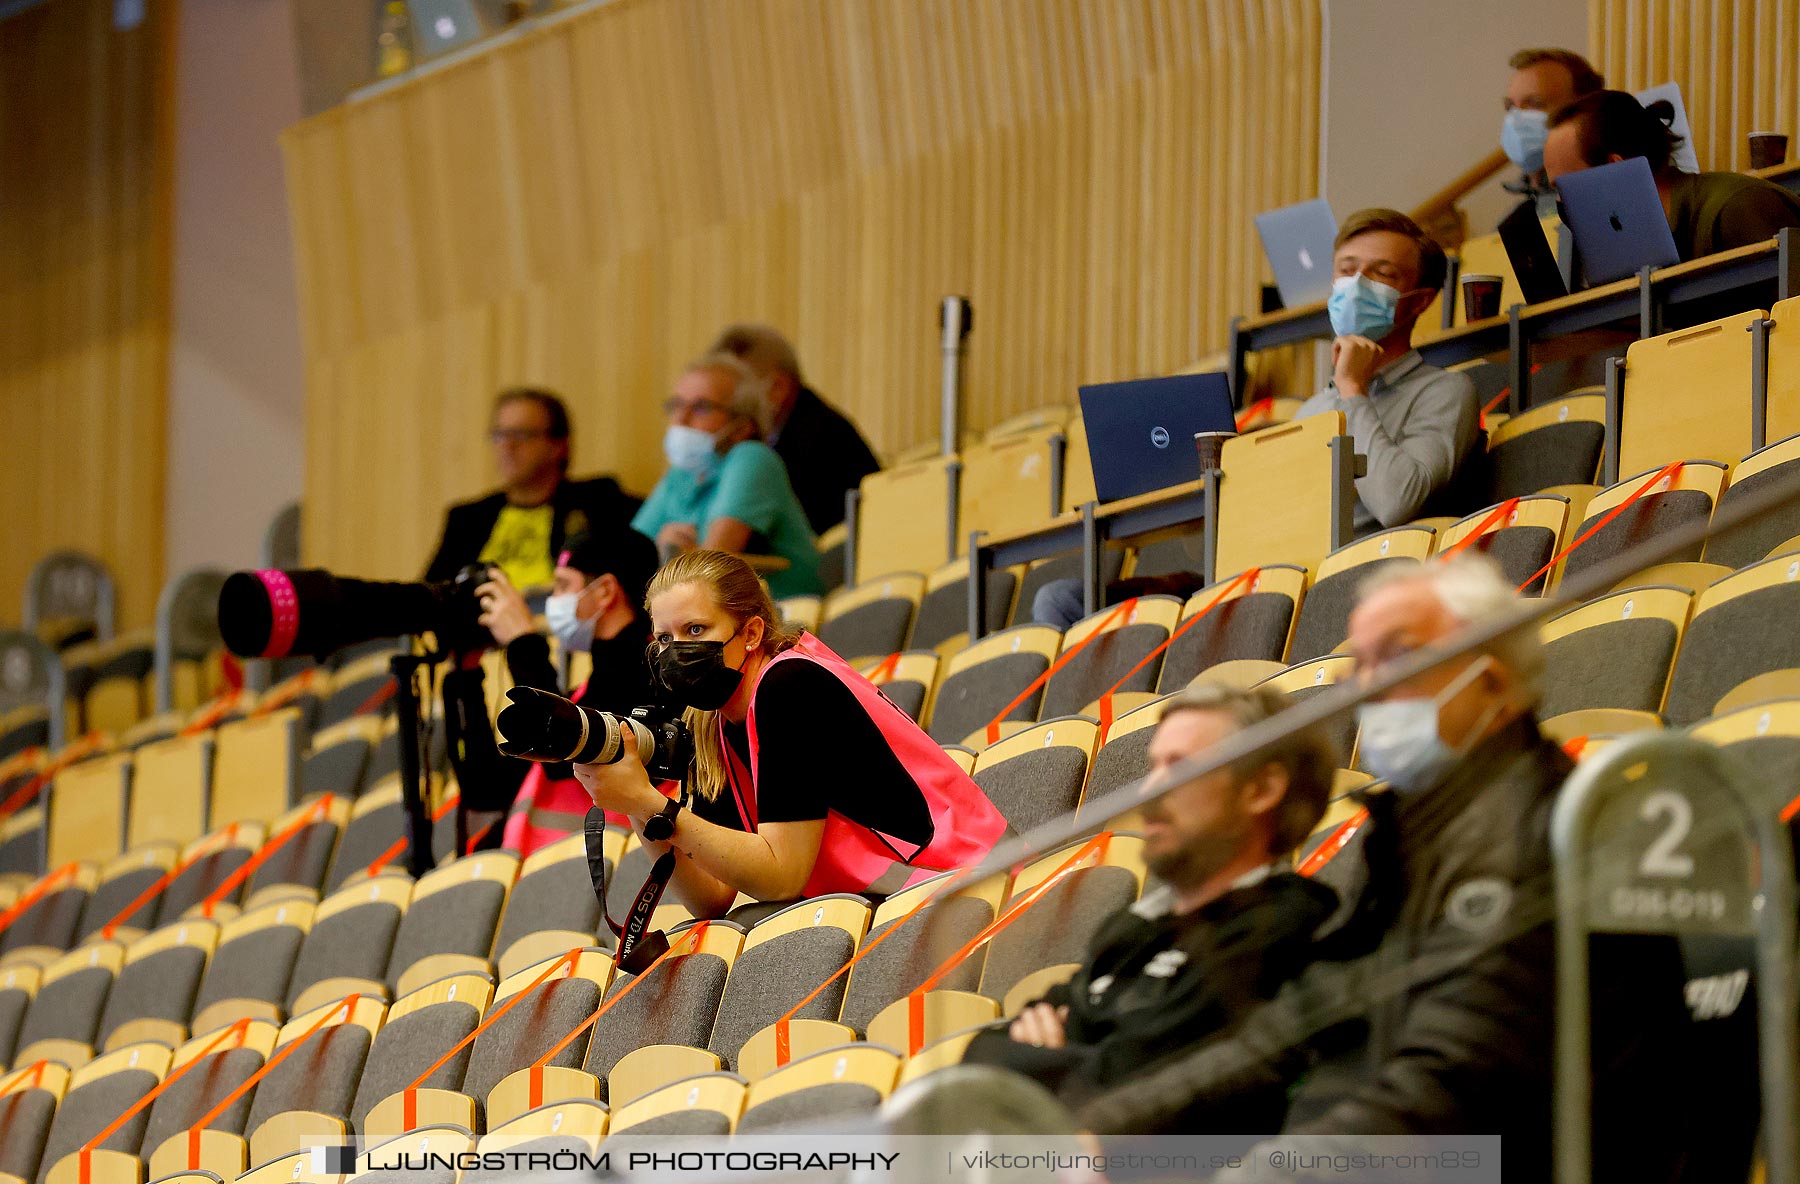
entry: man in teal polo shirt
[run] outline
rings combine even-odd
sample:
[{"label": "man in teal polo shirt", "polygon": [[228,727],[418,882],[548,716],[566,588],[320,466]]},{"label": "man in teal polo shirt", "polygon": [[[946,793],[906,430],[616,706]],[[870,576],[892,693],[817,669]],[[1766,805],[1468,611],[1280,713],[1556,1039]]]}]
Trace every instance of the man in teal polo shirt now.
[{"label": "man in teal polo shirt", "polygon": [[668,422],[663,448],[670,466],[631,523],[636,530],[654,539],[665,555],[700,547],[784,560],[787,567],[764,573],[776,598],[821,593],[816,544],[805,514],[793,492],[782,460],[761,439],[767,412],[763,381],[740,359],[725,353],[710,353],[694,361],[680,377],[664,407]]}]

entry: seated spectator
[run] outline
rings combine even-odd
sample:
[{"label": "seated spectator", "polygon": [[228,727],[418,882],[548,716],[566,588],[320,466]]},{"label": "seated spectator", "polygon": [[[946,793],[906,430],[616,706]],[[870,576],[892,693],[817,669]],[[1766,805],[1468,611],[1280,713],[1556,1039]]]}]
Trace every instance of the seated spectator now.
[{"label": "seated spectator", "polygon": [[[1461,514],[1477,507],[1456,505],[1452,481],[1478,444],[1479,407],[1473,385],[1466,376],[1428,365],[1410,344],[1414,325],[1443,285],[1447,267],[1442,249],[1405,213],[1379,208],[1354,212],[1341,227],[1334,248],[1335,282],[1327,307],[1334,332],[1332,380],[1297,410],[1295,418],[1341,410],[1356,453],[1366,458],[1367,474],[1357,479],[1353,524],[1357,536],[1410,522],[1435,506]],[[1065,629],[1081,616],[1081,587],[1076,580],[1047,582],[1033,603],[1033,620]],[[1107,602],[1121,598],[1109,587]]]},{"label": "seated spectator", "polygon": [[654,576],[647,595],[653,623],[652,672],[667,701],[685,707],[697,757],[674,797],[652,785],[632,746],[613,764],[576,766],[596,806],[628,816],[647,847],[658,854],[680,852],[667,883],[696,917],[721,917],[740,893],[768,902],[843,892],[886,895],[938,872],[971,865],[985,856],[1007,830],[1004,818],[968,774],[877,688],[811,635],[787,630],[762,584],[742,559],[719,551],[695,550],[676,556]]},{"label": "seated spectator", "polygon": [[1502,146],[1509,160],[1521,171],[1520,181],[1505,186],[1510,190],[1547,203],[1539,212],[1545,216],[1554,213],[1555,194],[1544,173],[1544,151],[1550,116],[1577,99],[1603,89],[1605,80],[1582,55],[1562,48],[1520,49],[1507,63],[1512,71],[1503,101]]},{"label": "seated spectator", "polygon": [[654,539],[665,556],[702,548],[779,558],[786,566],[768,572],[769,587],[778,598],[821,593],[815,537],[791,487],[783,461],[762,441],[765,385],[738,357],[714,352],[695,360],[681,376],[664,406],[668,421],[663,450],[670,466],[632,521],[632,527]]},{"label": "seated spectator", "polygon": [[[1157,1062],[1205,1039],[1230,1032],[1254,1003],[1268,999],[1311,960],[1314,930],[1337,908],[1333,891],[1292,873],[1290,857],[1323,815],[1340,758],[1326,739],[1312,731],[1296,734],[1265,758],[1245,767],[1228,767],[1187,782],[1143,809],[1146,864],[1160,885],[1101,925],[1086,964],[1007,1025],[986,1029],[969,1045],[963,1061],[1008,1067],[1033,1077],[1069,1101],[1125,1081]],[[1242,691],[1200,684],[1168,700],[1149,750],[1152,786],[1166,782],[1171,768],[1283,710],[1288,700],[1268,690]],[[1277,1130],[1287,1106],[1284,1089],[1249,1099],[1228,1125],[1233,1132]]]},{"label": "seated spectator", "polygon": [[[1553,885],[1548,832],[1554,798],[1572,764],[1540,731],[1532,711],[1542,654],[1535,630],[1526,628],[1410,680],[1360,709],[1360,762],[1391,788],[1364,795],[1370,817],[1318,874],[1346,899],[1346,912],[1320,932],[1319,960],[1244,1020],[1236,1035],[1209,1043],[1090,1102],[1081,1117],[1099,1132],[1156,1129],[1175,1120],[1204,1131],[1245,1090],[1293,1084],[1285,1133],[1315,1135],[1467,1133],[1501,1135],[1510,1179],[1549,1179],[1554,978]],[[1679,962],[1657,958],[1595,961],[1595,1116],[1598,1135],[1619,1141],[1605,1179],[1667,1179],[1673,1158],[1664,1136],[1680,1127],[1681,1092],[1660,1072],[1676,1054],[1658,1039],[1686,1024]],[[1395,660],[1513,607],[1516,595],[1484,555],[1378,574],[1351,616],[1348,646],[1364,679]]]},{"label": "seated spectator", "polygon": [[736,324],[724,329],[710,350],[735,355],[767,382],[768,426],[765,439],[786,465],[789,480],[815,534],[822,534],[845,520],[845,493],[859,486],[863,477],[880,469],[881,465],[852,421],[820,396],[804,381],[793,345],[773,327],[756,324]]},{"label": "seated spectator", "polygon": [[552,583],[554,562],[569,540],[599,522],[628,520],[639,506],[610,476],[575,481],[568,478],[570,421],[562,400],[546,390],[521,387],[502,392],[495,401],[488,435],[503,488],[474,501],[450,507],[441,538],[424,578],[433,582],[450,580],[462,567],[483,562],[500,568],[514,587],[535,593]]},{"label": "seated spectator", "polygon": [[1551,184],[1568,173],[1636,157],[1645,157],[1653,173],[1680,257],[1689,260],[1768,240],[1784,228],[1800,226],[1800,197],[1767,180],[1735,172],[1682,173],[1672,161],[1681,140],[1668,126],[1674,114],[1671,104],[1659,100],[1647,108],[1627,92],[1603,90],[1577,100],[1553,114],[1545,147],[1545,170]]},{"label": "seated spectator", "polygon": [[[622,715],[651,702],[654,694],[645,657],[651,626],[642,605],[647,584],[657,567],[654,544],[622,523],[602,524],[575,540],[559,558],[545,612],[548,629],[565,653],[584,652],[591,655],[591,674],[568,697],[596,709]],[[503,767],[517,774],[515,798],[499,844],[524,856],[581,830],[591,800],[568,766],[509,759]],[[497,567],[491,580],[477,589],[482,624],[503,648],[513,684],[559,693],[563,690],[551,661],[549,645],[521,595]]]}]

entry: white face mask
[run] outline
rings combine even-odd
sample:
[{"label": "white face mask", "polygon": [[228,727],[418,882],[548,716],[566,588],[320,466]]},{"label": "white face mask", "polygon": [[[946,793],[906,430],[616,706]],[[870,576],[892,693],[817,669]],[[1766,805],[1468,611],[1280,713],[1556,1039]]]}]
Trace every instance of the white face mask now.
[{"label": "white face mask", "polygon": [[578,614],[578,604],[586,589],[580,592],[549,596],[545,602],[545,616],[549,631],[565,650],[589,652],[593,643],[599,614],[584,620]]},{"label": "white face mask", "polygon": [[1439,728],[1441,708],[1470,686],[1492,660],[1491,655],[1482,655],[1436,695],[1426,699],[1403,699],[1362,703],[1358,708],[1359,727],[1358,762],[1372,775],[1387,782],[1395,792],[1409,796],[1435,787],[1480,739],[1504,706],[1494,702],[1454,749],[1442,739]]}]

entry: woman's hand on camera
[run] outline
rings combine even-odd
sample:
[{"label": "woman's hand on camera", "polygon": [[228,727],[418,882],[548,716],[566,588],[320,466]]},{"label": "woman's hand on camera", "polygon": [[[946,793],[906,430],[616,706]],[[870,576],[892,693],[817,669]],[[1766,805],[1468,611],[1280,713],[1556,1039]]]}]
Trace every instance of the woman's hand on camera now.
[{"label": "woman's hand on camera", "polygon": [[490,579],[476,589],[477,601],[483,611],[477,622],[490,631],[498,645],[505,647],[517,638],[535,630],[535,621],[523,597],[499,567],[493,567],[489,569]]},{"label": "woman's hand on camera", "polygon": [[624,745],[619,761],[609,764],[579,764],[574,766],[574,774],[597,806],[627,815],[635,820],[645,818],[661,809],[665,798],[651,783],[634,745]]}]

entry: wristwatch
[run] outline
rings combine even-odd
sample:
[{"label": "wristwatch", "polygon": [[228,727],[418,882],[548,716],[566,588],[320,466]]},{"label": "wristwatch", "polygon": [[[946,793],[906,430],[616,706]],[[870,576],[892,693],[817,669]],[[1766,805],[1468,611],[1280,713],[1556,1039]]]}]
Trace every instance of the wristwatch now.
[{"label": "wristwatch", "polygon": [[683,807],[679,797],[671,797],[660,811],[645,821],[642,834],[647,841],[667,841],[674,835],[677,816]]}]

